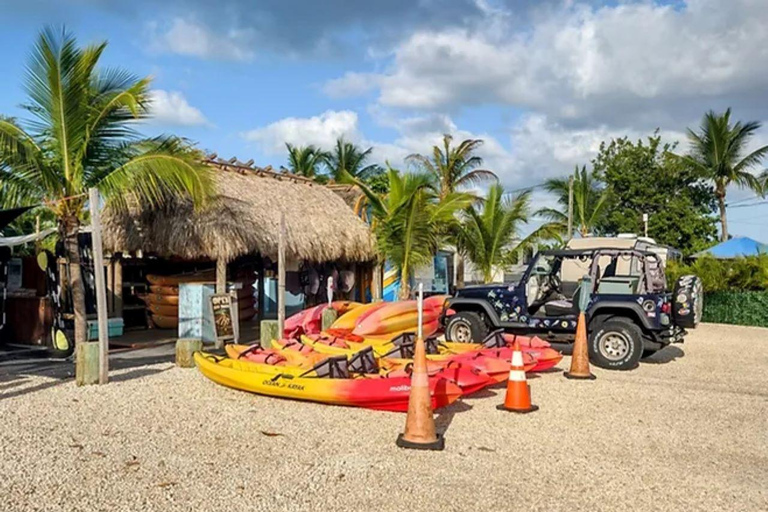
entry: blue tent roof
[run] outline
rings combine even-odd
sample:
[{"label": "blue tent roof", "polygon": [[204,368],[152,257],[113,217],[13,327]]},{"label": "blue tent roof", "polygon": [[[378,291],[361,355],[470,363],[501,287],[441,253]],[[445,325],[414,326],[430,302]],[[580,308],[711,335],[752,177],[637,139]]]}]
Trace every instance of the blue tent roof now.
[{"label": "blue tent roof", "polygon": [[768,245],[759,242],[753,239],[746,237],[734,237],[711,248],[693,255],[693,257],[699,257],[708,254],[719,259],[725,259],[734,258],[742,256],[753,256],[762,253],[768,253]]}]

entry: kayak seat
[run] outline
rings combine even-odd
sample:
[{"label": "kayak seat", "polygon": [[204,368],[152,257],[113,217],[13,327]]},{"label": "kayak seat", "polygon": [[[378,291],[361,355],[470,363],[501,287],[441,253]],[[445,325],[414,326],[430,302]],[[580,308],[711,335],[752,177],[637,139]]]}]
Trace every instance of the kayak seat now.
[{"label": "kayak seat", "polygon": [[246,357],[247,360],[252,362],[270,365],[278,365],[285,362],[286,358],[280,354],[273,351],[266,350],[261,352],[255,352],[249,353]]},{"label": "kayak seat", "polygon": [[507,346],[506,338],[505,340],[504,335],[504,329],[499,329],[492,332],[483,340],[482,344],[483,348],[503,348]]},{"label": "kayak seat", "polygon": [[[413,347],[415,347],[416,336],[415,333],[407,332],[394,337],[390,342],[397,347],[403,346],[406,347],[404,354],[410,352],[411,355],[407,356],[399,356],[405,358],[413,358]],[[439,354],[439,343],[436,337],[432,337],[428,337],[425,341],[426,354]]]},{"label": "kayak seat", "polygon": [[327,358],[317,364],[311,369],[301,375],[302,377],[313,373],[316,378],[346,379],[350,378],[350,373],[348,367],[348,362],[346,356],[342,355],[329,357]]},{"label": "kayak seat", "polygon": [[373,347],[368,346],[354,354],[349,360],[348,367],[349,372],[363,374],[378,374],[379,370],[379,367],[375,357]]}]

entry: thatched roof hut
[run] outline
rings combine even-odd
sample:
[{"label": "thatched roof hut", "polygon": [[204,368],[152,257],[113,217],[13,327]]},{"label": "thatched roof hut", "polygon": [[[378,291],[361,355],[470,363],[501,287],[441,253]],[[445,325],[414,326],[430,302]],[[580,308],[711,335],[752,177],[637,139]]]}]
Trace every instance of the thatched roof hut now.
[{"label": "thatched roof hut", "polygon": [[225,161],[214,157],[205,161],[217,170],[214,175],[218,194],[213,204],[203,211],[194,212],[191,202],[180,202],[158,209],[136,207],[126,212],[105,211],[103,215],[105,249],[115,252],[133,252],[139,250],[166,258],[174,256],[192,260],[206,259],[231,261],[243,255],[259,253],[274,260],[277,255],[281,212],[285,213],[286,233],[286,256],[290,259],[316,262],[337,261],[361,262],[374,260],[375,254],[371,236],[367,225],[355,215],[342,198],[326,187],[305,178],[255,167],[233,160]]}]

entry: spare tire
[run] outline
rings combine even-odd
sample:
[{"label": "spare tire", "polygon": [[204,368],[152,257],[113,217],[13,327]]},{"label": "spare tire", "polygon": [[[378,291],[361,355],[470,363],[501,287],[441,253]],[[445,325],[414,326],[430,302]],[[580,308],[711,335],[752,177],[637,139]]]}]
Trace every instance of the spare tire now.
[{"label": "spare tire", "polygon": [[704,296],[703,293],[703,287],[701,279],[694,275],[680,276],[675,285],[673,297],[673,314],[676,325],[685,328],[695,328],[700,322],[702,318]]}]

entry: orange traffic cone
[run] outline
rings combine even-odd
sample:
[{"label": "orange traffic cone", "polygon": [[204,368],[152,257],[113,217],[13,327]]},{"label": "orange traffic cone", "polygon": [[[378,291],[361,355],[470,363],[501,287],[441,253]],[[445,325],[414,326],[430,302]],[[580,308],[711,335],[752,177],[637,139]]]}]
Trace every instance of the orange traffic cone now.
[{"label": "orange traffic cone", "polygon": [[578,320],[576,334],[573,349],[570,371],[564,373],[565,377],[571,379],[586,379],[593,380],[597,378],[590,372],[585,312],[581,311],[579,315]]},{"label": "orange traffic cone", "polygon": [[431,405],[425,343],[420,336],[415,343],[409,402],[406,421],[405,432],[399,435],[396,442],[397,446],[405,448],[428,450],[444,450],[444,438],[436,432],[435,424]]},{"label": "orange traffic cone", "polygon": [[511,364],[511,368],[507,384],[506,394],[504,404],[497,406],[497,409],[520,413],[527,413],[535,411],[540,407],[531,404],[530,387],[527,383],[522,352],[520,349],[519,342],[515,338]]}]

